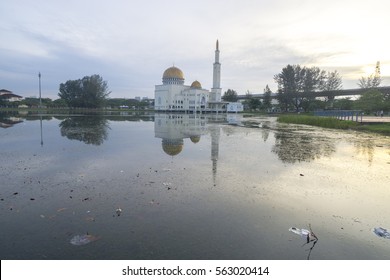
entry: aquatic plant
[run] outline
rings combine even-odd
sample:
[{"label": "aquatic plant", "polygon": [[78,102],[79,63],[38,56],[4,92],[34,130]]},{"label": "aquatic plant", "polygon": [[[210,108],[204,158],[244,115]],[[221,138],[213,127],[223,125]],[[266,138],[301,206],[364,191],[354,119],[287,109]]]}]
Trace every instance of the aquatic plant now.
[{"label": "aquatic plant", "polygon": [[324,117],[305,115],[300,115],[280,115],[277,120],[282,123],[288,123],[309,125],[327,128],[353,130],[378,133],[386,135],[390,135],[390,123],[376,124],[368,124],[345,120],[341,120],[334,118],[328,117]]}]

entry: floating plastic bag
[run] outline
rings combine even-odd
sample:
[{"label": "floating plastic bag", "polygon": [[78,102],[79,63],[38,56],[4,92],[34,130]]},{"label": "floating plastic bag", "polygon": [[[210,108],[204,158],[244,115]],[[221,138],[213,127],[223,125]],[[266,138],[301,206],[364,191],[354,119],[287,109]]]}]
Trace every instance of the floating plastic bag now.
[{"label": "floating plastic bag", "polygon": [[70,241],[71,244],[74,245],[78,246],[85,245],[89,243],[97,240],[101,238],[100,237],[88,234],[83,234],[85,235],[75,235]]},{"label": "floating plastic bag", "polygon": [[390,232],[386,231],[388,230],[381,227],[377,227],[379,228],[374,228],[373,232],[378,236],[383,238],[390,239]]},{"label": "floating plastic bag", "polygon": [[303,237],[307,238],[307,236],[311,234],[311,231],[310,231],[306,229],[300,229],[293,227],[292,227],[288,230],[299,235]]},{"label": "floating plastic bag", "polygon": [[310,230],[304,229],[299,229],[295,227],[292,227],[288,230],[290,231],[301,236],[302,237],[306,239],[306,243],[309,243],[314,241],[315,243],[319,240],[318,239],[314,233]]}]

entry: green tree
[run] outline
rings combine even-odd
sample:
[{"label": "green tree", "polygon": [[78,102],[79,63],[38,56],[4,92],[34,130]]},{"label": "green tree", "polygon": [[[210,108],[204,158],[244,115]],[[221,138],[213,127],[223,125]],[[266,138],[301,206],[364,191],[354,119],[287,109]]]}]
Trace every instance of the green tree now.
[{"label": "green tree", "polygon": [[[313,67],[307,68],[308,67],[303,67],[301,77],[302,75],[302,84],[303,82],[302,94],[299,99],[300,107],[301,107],[306,111],[310,110],[311,106],[311,102],[312,104],[315,100],[315,96],[312,96],[308,95],[308,93],[320,90],[321,85],[323,84],[326,77],[326,72],[317,67]],[[300,109],[296,107],[297,110]]]},{"label": "green tree", "polygon": [[375,112],[381,110],[383,110],[385,106],[384,98],[383,94],[379,91],[375,89],[371,89],[366,92],[366,93],[362,94],[358,100],[354,102],[354,107],[357,109],[363,110],[368,113]]},{"label": "green tree", "polygon": [[236,102],[238,100],[238,96],[237,92],[231,89],[228,89],[224,94],[222,98],[225,101]]},{"label": "green tree", "polygon": [[277,98],[282,107],[286,111],[291,103],[297,112],[302,107],[306,112],[310,107],[310,103],[315,100],[315,96],[309,93],[320,90],[327,78],[326,72],[317,67],[302,67],[299,65],[288,65],[282,69],[282,72],[274,76],[274,80],[278,85],[278,91]]},{"label": "green tree", "polygon": [[[331,72],[327,72],[324,79],[320,86],[320,90],[325,91],[334,91],[342,89],[342,79],[340,75],[336,69],[335,71]],[[327,96],[327,101],[333,101],[335,97],[334,94],[331,94]]]},{"label": "green tree", "polygon": [[52,102],[52,106],[55,107],[60,108],[67,107],[67,104],[65,100],[61,98],[57,99]]},{"label": "green tree", "polygon": [[375,74],[371,74],[370,76],[366,77],[361,77],[359,80],[358,85],[360,88],[364,88],[368,89],[370,88],[374,88],[378,87],[381,83],[382,79],[381,80],[380,69],[380,62],[378,61],[376,65],[375,72]]},{"label": "green tree", "polygon": [[336,109],[345,110],[349,110],[353,109],[353,105],[354,101],[350,99],[352,98],[346,97],[348,98],[335,99],[333,105],[334,108]]},{"label": "green tree", "polygon": [[278,84],[278,88],[277,99],[280,105],[284,111],[287,111],[289,106],[293,101],[293,97],[297,95],[298,90],[296,82],[295,75],[296,69],[298,66],[287,65],[287,66],[283,68],[281,73],[275,75],[274,78],[275,82]]},{"label": "green tree", "polygon": [[252,110],[256,110],[260,108],[261,104],[261,102],[259,98],[255,98],[253,97],[249,99],[248,104],[249,108]]},{"label": "green tree", "polygon": [[263,107],[266,109],[270,108],[272,104],[271,103],[271,96],[272,92],[269,87],[268,84],[267,84],[264,90],[263,103]]},{"label": "green tree", "polygon": [[58,95],[60,98],[65,100],[69,107],[99,108],[104,106],[106,100],[110,93],[108,90],[108,86],[107,82],[103,80],[101,76],[96,74],[91,76],[86,76],[81,79],[75,80],[69,80],[65,83],[61,83],[59,89],[59,93]]},{"label": "green tree", "polygon": [[261,104],[261,102],[259,98],[254,98],[252,94],[248,91],[246,93],[246,98],[244,103],[245,107],[251,110],[255,110],[260,108]]}]

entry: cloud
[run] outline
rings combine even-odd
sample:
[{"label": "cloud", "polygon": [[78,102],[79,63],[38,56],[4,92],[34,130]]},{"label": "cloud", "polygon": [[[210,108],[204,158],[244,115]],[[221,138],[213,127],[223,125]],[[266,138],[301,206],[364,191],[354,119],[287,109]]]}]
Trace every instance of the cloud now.
[{"label": "cloud", "polygon": [[43,89],[46,94],[56,97],[59,83],[93,74],[100,74],[109,84],[113,97],[153,96],[154,85],[161,83],[162,72],[174,63],[184,71],[187,84],[197,79],[207,88],[211,87],[215,40],[220,39],[222,71],[222,85],[224,89],[233,88],[239,92],[252,91],[262,91],[266,84],[275,89],[273,78],[286,64],[298,64],[319,67],[328,71],[338,70],[345,80],[357,80],[362,74],[362,68],[381,60],[382,76],[390,76],[390,55],[388,51],[389,40],[383,33],[384,27],[390,26],[390,20],[386,13],[390,7],[389,1],[379,0],[368,1],[330,0],[325,2],[295,0],[253,1],[249,0],[231,1],[180,1],[176,0],[158,1],[79,1],[73,0],[43,1],[14,0],[0,3],[0,30],[2,37],[0,44],[1,78],[2,86],[24,96],[35,92],[37,72],[41,71],[45,82]]}]

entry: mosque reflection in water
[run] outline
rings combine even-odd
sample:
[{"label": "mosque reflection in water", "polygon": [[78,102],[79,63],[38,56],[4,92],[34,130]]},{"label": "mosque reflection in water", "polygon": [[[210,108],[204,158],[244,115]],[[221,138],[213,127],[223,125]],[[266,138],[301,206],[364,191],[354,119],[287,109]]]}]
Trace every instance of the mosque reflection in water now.
[{"label": "mosque reflection in water", "polygon": [[[328,137],[325,132],[317,133],[317,129],[308,127],[301,131],[297,130],[294,126],[279,125],[273,118],[246,118],[241,115],[233,114],[167,114],[163,113],[147,114],[140,113],[121,115],[114,114],[92,115],[45,116],[24,114],[8,114],[0,113],[0,128],[8,129],[25,121],[40,121],[41,145],[43,145],[43,134],[44,126],[42,122],[59,119],[60,135],[70,140],[75,140],[94,145],[99,146],[109,139],[109,134],[112,129],[110,125],[116,122],[154,122],[154,136],[161,139],[162,151],[171,157],[179,155],[184,150],[184,139],[189,139],[191,143],[195,144],[199,142],[203,135],[209,135],[211,139],[211,157],[213,164],[213,170],[216,170],[219,151],[219,143],[221,133],[229,135],[237,133],[235,126],[247,128],[246,133],[260,133],[264,143],[272,141],[271,152],[277,155],[282,162],[291,164],[304,161],[309,162],[322,157],[331,157],[336,151],[337,140],[333,137]],[[373,139],[369,138],[348,138],[349,142],[353,143],[356,153],[366,155],[370,164],[373,160],[375,145]]]},{"label": "mosque reflection in water", "polygon": [[217,171],[217,164],[219,152],[219,147],[221,123],[235,123],[235,118],[227,119],[226,115],[207,115],[185,114],[155,114],[154,125],[155,138],[162,138],[162,148],[165,153],[170,156],[175,156],[181,153],[184,147],[184,139],[189,139],[194,144],[198,143],[201,139],[202,135],[209,134],[211,139],[211,157],[214,182]]}]

